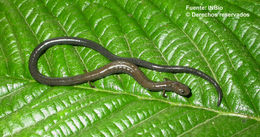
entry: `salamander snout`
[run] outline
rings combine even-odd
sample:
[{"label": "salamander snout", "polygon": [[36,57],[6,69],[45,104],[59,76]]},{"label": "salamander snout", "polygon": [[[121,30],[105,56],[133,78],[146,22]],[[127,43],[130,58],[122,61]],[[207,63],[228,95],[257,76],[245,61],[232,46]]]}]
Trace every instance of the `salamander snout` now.
[{"label": "salamander snout", "polygon": [[189,96],[191,93],[190,88],[187,86],[181,83],[174,81],[167,80],[167,84],[166,91],[171,91],[176,93],[182,96]]},{"label": "salamander snout", "polygon": [[174,92],[178,94],[183,96],[187,96],[191,94],[190,88],[183,84],[178,82],[174,82],[173,84],[172,82],[172,87]]}]

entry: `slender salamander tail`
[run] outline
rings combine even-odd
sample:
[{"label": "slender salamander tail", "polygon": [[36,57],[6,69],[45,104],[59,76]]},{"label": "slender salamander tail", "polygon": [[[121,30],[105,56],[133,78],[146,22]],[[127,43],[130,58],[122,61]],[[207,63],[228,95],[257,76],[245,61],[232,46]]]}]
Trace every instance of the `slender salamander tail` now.
[{"label": "slender salamander tail", "polygon": [[223,94],[222,90],[219,86],[219,85],[216,86],[218,93],[218,104],[216,105],[220,106],[223,96]]}]

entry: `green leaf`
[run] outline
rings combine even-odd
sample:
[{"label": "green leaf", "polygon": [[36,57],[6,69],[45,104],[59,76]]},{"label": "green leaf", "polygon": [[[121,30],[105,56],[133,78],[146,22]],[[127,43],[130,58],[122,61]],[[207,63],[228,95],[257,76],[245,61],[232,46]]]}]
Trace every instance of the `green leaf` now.
[{"label": "green leaf", "polygon": [[[209,0],[174,1],[168,0],[70,0],[0,0],[0,7],[0,136],[7,136],[142,136],[260,136],[260,40],[260,5],[259,1]],[[47,86],[36,82],[29,73],[28,64],[29,57],[34,48],[43,40],[60,36],[71,36],[84,38],[92,40],[100,44],[116,55],[123,57],[136,57],[154,63],[164,65],[170,65],[189,66],[200,70],[213,77],[222,87],[224,96],[221,106],[217,108],[217,93],[213,85],[207,81],[191,74],[172,74],[153,71],[141,68],[147,77],[154,81],[162,81],[165,77],[188,85],[192,91],[192,96],[188,98],[182,97],[174,93],[167,93],[168,98],[163,98],[160,92],[151,92],[145,89],[127,74],[113,75],[94,82],[95,88],[91,88],[87,83],[75,86]],[[39,69],[44,75],[56,77],[73,76],[102,67],[110,61],[92,49],[64,45],[51,48],[39,60]],[[192,13],[245,13],[251,15],[248,17],[191,17]],[[186,9],[186,5],[193,6],[211,6],[215,5],[224,9],[218,10],[192,10]]]}]

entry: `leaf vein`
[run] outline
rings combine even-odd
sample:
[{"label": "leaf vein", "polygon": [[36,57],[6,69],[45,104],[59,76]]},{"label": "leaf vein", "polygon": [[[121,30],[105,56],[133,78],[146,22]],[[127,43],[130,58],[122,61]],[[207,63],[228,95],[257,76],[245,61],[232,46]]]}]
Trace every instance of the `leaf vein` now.
[{"label": "leaf vein", "polygon": [[216,115],[211,118],[204,121],[200,123],[188,130],[177,136],[179,137],[191,132],[193,131],[191,130],[193,130],[208,123],[209,122],[219,117],[221,115],[217,114],[219,115]]},{"label": "leaf vein", "polygon": [[238,131],[231,136],[232,137],[233,137],[240,134],[241,133],[246,132],[244,131],[248,130],[254,126],[258,124],[258,122],[254,122],[256,123],[252,124],[245,128],[240,130],[241,131]]}]

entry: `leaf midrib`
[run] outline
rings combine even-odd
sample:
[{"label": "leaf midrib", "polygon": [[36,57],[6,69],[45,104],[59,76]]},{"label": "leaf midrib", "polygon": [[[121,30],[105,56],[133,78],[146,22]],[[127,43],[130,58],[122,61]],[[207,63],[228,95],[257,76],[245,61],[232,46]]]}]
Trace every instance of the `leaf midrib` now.
[{"label": "leaf midrib", "polygon": [[129,93],[127,92],[118,92],[111,90],[102,89],[86,87],[78,85],[73,87],[83,89],[90,89],[99,92],[104,92],[113,94],[118,95],[116,94],[123,95],[127,95],[137,97],[139,99],[153,101],[157,101],[169,104],[173,106],[180,107],[187,107],[197,109],[201,109],[217,113],[220,115],[227,116],[234,116],[244,118],[254,119],[255,120],[260,121],[260,117],[253,116],[242,114],[230,112],[221,111],[210,108],[207,108],[203,106],[198,106],[187,104],[175,103],[168,100],[165,100],[156,98],[146,97]]}]

